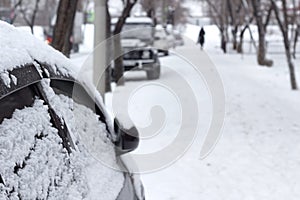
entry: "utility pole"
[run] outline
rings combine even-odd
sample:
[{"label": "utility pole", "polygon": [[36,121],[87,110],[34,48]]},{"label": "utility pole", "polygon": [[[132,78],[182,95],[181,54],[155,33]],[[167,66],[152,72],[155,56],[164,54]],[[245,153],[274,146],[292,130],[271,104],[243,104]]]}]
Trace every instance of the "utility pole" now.
[{"label": "utility pole", "polygon": [[94,10],[95,14],[94,23],[94,41],[93,62],[93,82],[102,96],[103,97],[104,97],[105,91],[105,72],[107,64],[106,61],[106,45],[104,41],[106,40],[106,0],[95,0],[95,6]]},{"label": "utility pole", "polygon": [[162,22],[163,26],[166,25],[166,20],[167,22],[166,17],[167,19],[166,12],[166,0],[163,0],[162,3]]}]

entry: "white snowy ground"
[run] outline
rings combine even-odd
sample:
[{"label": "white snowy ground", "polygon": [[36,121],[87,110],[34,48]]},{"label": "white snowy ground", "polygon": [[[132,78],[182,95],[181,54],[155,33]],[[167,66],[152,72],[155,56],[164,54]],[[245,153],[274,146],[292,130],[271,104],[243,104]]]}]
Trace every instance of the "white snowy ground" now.
[{"label": "white snowy ground", "polygon": [[[274,68],[265,68],[257,66],[254,54],[237,55],[232,53],[225,55],[218,49],[219,37],[215,27],[206,27],[206,40],[205,51],[217,67],[224,84],[226,95],[226,118],[222,136],[213,152],[205,160],[199,160],[200,151],[203,140],[211,115],[210,99],[204,83],[194,72],[188,64],[175,55],[161,58],[162,67],[161,83],[176,82],[176,72],[182,75],[191,85],[198,103],[200,124],[198,131],[199,135],[191,147],[182,158],[170,166],[152,173],[142,174],[142,178],[146,192],[146,198],[152,200],[196,200],[200,199],[215,200],[225,199],[236,200],[247,199],[251,200],[264,199],[270,200],[295,199],[300,199],[300,134],[300,123],[298,118],[300,114],[300,91],[292,92],[290,88],[287,68],[284,55],[269,55],[275,62]],[[153,86],[153,82],[146,81],[144,73],[128,73],[125,87],[117,88],[113,93],[107,96],[107,104],[117,112],[126,100],[126,95],[134,89],[141,87],[130,95],[129,114],[137,125],[142,127],[151,124],[150,109],[155,103],[161,105],[166,113],[166,126],[160,135],[147,140],[143,139],[139,148],[134,154],[144,154],[157,151],[169,144],[176,135],[180,120],[180,107],[173,95]],[[86,44],[83,53],[73,55],[72,61],[80,66],[89,51]],[[189,26],[185,35],[195,41],[200,27]],[[178,51],[189,51],[202,56],[206,54],[198,49],[194,49],[192,44],[178,48]],[[191,134],[189,124],[184,124],[183,128],[187,134]],[[300,63],[299,57],[295,62],[296,66]],[[297,77],[300,78],[299,68],[297,68]],[[177,91],[181,92],[184,88],[179,87]]]},{"label": "white snowy ground", "polygon": [[[299,104],[300,92],[292,92],[289,87],[287,67],[283,55],[269,56],[275,60],[275,66],[270,69],[257,66],[254,55],[247,56],[233,55],[223,55],[220,50],[215,48],[218,44],[218,36],[213,27],[206,27],[207,38],[206,50],[219,71],[224,83],[226,94],[226,116],[223,135],[212,154],[202,161],[198,160],[201,141],[197,140],[185,156],[172,166],[164,170],[142,176],[149,199],[217,199],[296,199],[300,198],[300,170],[299,146],[300,138],[300,126],[299,119],[300,109]],[[186,35],[197,39],[197,28],[188,25]],[[170,57],[162,61],[168,62]],[[299,65],[299,58],[295,63]],[[299,78],[299,68],[297,74]],[[187,49],[190,47],[182,47]]]}]

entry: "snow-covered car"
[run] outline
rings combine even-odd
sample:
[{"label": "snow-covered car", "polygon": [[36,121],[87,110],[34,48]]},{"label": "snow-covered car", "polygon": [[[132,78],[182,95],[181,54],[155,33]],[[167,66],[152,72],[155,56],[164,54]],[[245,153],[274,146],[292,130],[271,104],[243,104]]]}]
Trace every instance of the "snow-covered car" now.
[{"label": "snow-covered car", "polygon": [[[158,51],[153,48],[154,36],[154,24],[152,19],[147,17],[128,17],[123,27],[123,30],[121,34],[121,42],[123,53],[123,63],[125,71],[146,71],[148,80],[158,79],[160,76],[160,62],[158,58]],[[114,27],[117,21],[114,18],[112,21],[112,27]]]},{"label": "snow-covered car", "polygon": [[169,24],[167,26],[166,24],[165,30],[167,34],[167,38],[170,48],[175,48],[176,46],[176,39],[174,35],[174,30],[173,25]]},{"label": "snow-covered car", "polygon": [[155,31],[155,37],[154,44],[153,46],[160,52],[165,53],[163,54],[168,55],[169,53],[169,51],[168,50],[173,47],[172,46],[168,38],[168,35],[166,31],[163,27],[159,26],[156,26]]},{"label": "snow-covered car", "polygon": [[184,41],[182,36],[180,32],[176,30],[174,30],[173,34],[174,32],[175,42],[175,46],[183,46],[184,45]]},{"label": "snow-covered car", "polygon": [[66,57],[43,42],[36,39],[30,34],[23,32],[4,22],[0,21],[0,120],[0,199],[70,199],[137,200],[144,199],[143,186],[137,177],[126,171],[126,165],[122,162],[120,155],[134,150],[138,144],[137,130],[133,127],[126,129],[116,119],[113,125],[106,112],[100,94],[87,82],[80,80],[72,70],[72,64]]}]

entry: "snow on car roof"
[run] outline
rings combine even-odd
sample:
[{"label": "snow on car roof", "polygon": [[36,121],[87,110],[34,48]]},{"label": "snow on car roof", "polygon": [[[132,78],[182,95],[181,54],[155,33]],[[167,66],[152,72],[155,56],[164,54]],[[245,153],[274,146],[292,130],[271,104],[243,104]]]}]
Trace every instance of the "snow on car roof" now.
[{"label": "snow on car roof", "polygon": [[[140,23],[153,24],[153,22],[151,18],[147,17],[129,17],[126,19],[126,23]],[[112,24],[116,24],[118,20],[118,18],[113,18],[111,21]]]},{"label": "snow on car roof", "polygon": [[71,66],[73,65],[64,55],[50,46],[41,41],[37,39],[31,34],[23,30],[17,28],[5,22],[0,20],[0,57],[1,55],[0,64],[0,73],[6,72],[34,62],[36,60],[42,63],[46,63],[54,67],[55,65],[63,75],[70,76],[74,77],[75,73],[73,71]]}]

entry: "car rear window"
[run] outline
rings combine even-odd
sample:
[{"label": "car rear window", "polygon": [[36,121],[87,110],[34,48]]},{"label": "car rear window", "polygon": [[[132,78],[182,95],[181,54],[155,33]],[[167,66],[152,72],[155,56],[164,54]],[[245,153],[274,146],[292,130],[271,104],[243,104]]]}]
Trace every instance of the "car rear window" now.
[{"label": "car rear window", "polygon": [[13,114],[16,109],[22,109],[25,107],[31,106],[34,102],[35,96],[34,91],[32,86],[28,86],[19,90],[8,95],[1,99],[0,100],[0,124],[2,123],[5,118],[11,118]]},{"label": "car rear window", "polygon": [[48,109],[43,100],[36,99],[32,106],[15,111],[12,117],[3,121],[0,125],[0,175],[2,180],[0,184],[0,199],[74,199],[74,195],[78,199],[84,199],[88,190],[85,175],[82,170],[86,166],[77,158],[78,154],[74,151],[71,157],[63,146],[62,141],[58,135],[57,130],[53,125],[49,116]]}]

